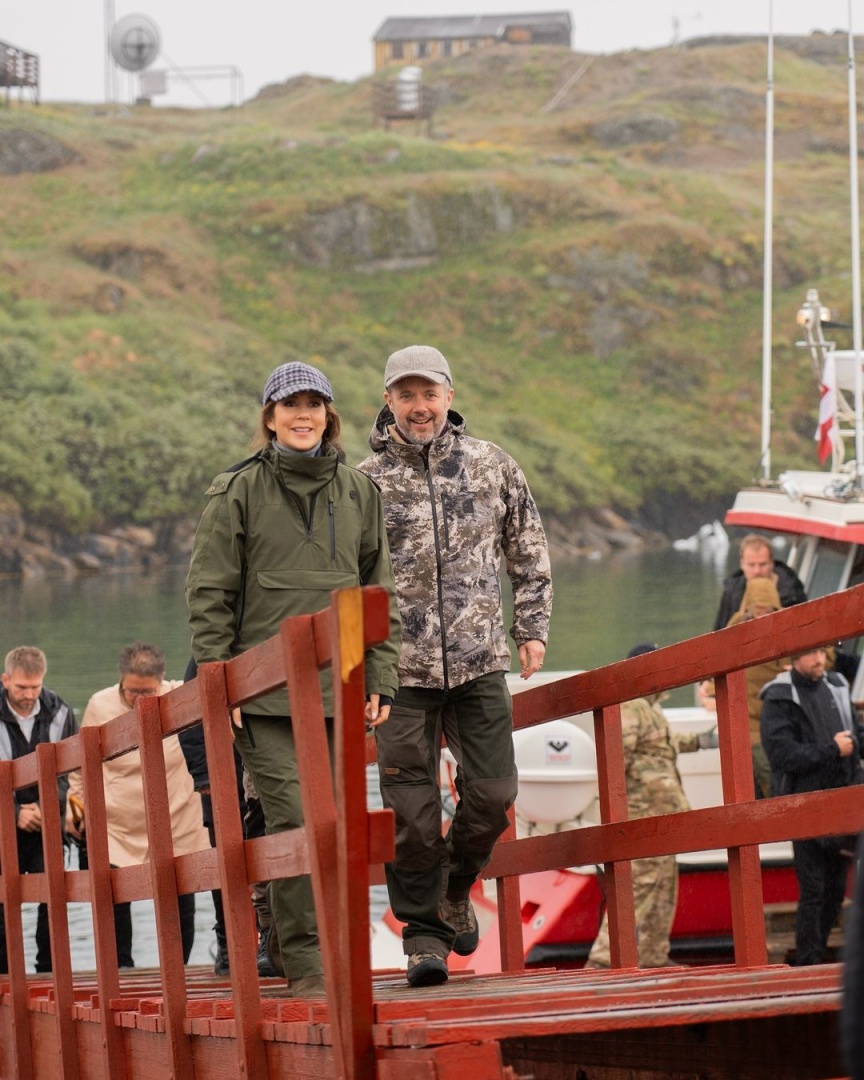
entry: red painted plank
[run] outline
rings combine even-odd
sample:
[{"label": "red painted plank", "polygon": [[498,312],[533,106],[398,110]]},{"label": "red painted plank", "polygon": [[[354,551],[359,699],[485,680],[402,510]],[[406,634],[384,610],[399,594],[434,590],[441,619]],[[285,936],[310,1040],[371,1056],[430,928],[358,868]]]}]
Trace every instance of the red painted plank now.
[{"label": "red painted plank", "polygon": [[[238,1074],[250,1078],[266,1074],[266,1056],[260,1036],[262,1009],[256,961],[257,943],[250,911],[250,881],[246,860],[234,762],[233,741],[228,703],[225,665],[213,663],[199,666],[196,681],[199,687],[217,846],[220,886],[223,891],[223,905],[228,944],[231,987],[236,1009],[236,1045],[234,1049]],[[253,881],[270,879],[254,877]]]},{"label": "red painted plank", "polygon": [[162,729],[160,715],[161,697],[139,697],[136,704],[142,781],[148,831],[149,861],[159,955],[169,1060],[175,1077],[192,1076],[193,1064],[191,1044],[184,1030],[186,991],[177,892],[169,801],[162,743]]},{"label": "red painted plank", "polygon": [[[594,711],[594,722],[601,818],[602,822],[627,821],[628,813],[620,704],[606,708]],[[604,888],[610,936],[610,957],[613,966],[635,967],[638,961],[632,871],[630,862],[604,861]]]},{"label": "red painted plank", "polygon": [[[755,797],[749,729],[749,716],[746,677],[742,670],[715,679],[715,686],[723,794],[725,803],[752,802]],[[763,910],[761,865],[758,846],[752,845],[733,848],[728,851],[728,870],[735,955],[736,963],[743,966],[763,965],[768,961]]]},{"label": "red painted plank", "polygon": [[[521,913],[522,903],[518,877],[510,877],[497,880],[496,886],[499,917],[499,944],[502,970],[509,972],[521,971],[525,968]],[[515,812],[512,807],[508,812],[509,825],[502,835],[501,840],[516,839]]]},{"label": "red painted plank", "polygon": [[16,1080],[34,1080],[31,1041],[29,999],[26,977],[21,912],[21,877],[18,863],[16,809],[13,786],[13,763],[2,761],[0,765],[0,900],[4,905],[4,912],[9,974],[0,977],[0,986],[5,980],[9,986],[8,995],[11,1006],[12,1038],[8,1047]]},{"label": "red painted plank", "polygon": [[[337,820],[337,857],[336,872],[339,896],[340,945],[343,975],[337,976],[339,956],[328,973],[328,999],[337,1022],[334,1034],[340,1045],[336,1059],[344,1064],[346,1077],[352,1080],[374,1080],[375,1066],[371,1032],[373,1016],[371,973],[369,888],[369,829],[366,805],[365,738],[365,702],[364,595],[359,588],[333,594],[336,618],[331,621],[331,646],[334,702],[334,786],[337,806],[354,810],[340,813]],[[382,589],[366,595],[366,607],[377,601],[389,609],[389,598]]]},{"label": "red painted plank", "polygon": [[857,636],[864,622],[864,584],[752,620],[645,654],[550,683],[524,690],[513,698],[514,725],[519,728],[538,722],[590,711],[660,690],[683,686],[790,654],[815,644]]},{"label": "red painted plank", "polygon": [[57,1029],[58,1055],[63,1070],[64,1080],[79,1080],[79,1067],[75,1023],[72,1013],[74,1000],[72,971],[64,875],[65,871],[61,821],[57,806],[56,743],[44,743],[36,746],[35,753],[39,783],[39,802],[44,811],[42,818],[42,840],[45,868],[46,894],[44,898],[48,904],[49,923]]}]

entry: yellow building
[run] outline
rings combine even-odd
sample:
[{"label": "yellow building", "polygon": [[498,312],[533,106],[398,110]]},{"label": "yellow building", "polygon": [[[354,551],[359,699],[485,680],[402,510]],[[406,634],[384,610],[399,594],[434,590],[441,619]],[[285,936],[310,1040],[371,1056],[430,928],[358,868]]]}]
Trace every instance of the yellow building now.
[{"label": "yellow building", "polygon": [[376,72],[389,65],[400,66],[424,60],[458,56],[475,49],[499,43],[563,45],[569,48],[571,44],[572,25],[569,12],[558,11],[544,13],[462,16],[420,17],[393,17],[386,19],[374,36],[374,65]]}]

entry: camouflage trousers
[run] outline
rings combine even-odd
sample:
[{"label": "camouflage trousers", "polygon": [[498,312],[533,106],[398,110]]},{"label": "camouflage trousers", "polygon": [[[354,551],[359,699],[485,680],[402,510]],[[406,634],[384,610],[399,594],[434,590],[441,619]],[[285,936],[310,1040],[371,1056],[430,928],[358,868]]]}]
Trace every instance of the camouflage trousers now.
[{"label": "camouflage trousers", "polygon": [[[632,860],[632,871],[639,968],[663,967],[668,963],[670,943],[669,937],[675,913],[678,889],[678,872],[675,857],[671,855],[655,858]],[[608,915],[604,913],[600,928],[587,960],[591,965],[608,968],[611,963]]]}]

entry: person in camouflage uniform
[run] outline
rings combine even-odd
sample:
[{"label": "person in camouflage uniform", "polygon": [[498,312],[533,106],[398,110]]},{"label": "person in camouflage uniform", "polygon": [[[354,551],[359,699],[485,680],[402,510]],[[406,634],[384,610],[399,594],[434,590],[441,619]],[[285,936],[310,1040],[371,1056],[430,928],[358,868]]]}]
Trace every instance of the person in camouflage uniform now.
[{"label": "person in camouflage uniform", "polygon": [[[690,810],[676,763],[677,753],[717,747],[718,743],[715,731],[693,734],[673,734],[659,702],[662,695],[657,694],[623,703],[621,707],[621,717],[627,792],[628,817],[632,819]],[[675,913],[678,889],[678,871],[675,855],[632,860],[632,872],[639,966],[643,968],[669,966],[670,933]],[[591,968],[609,968],[611,963],[608,917],[605,913],[585,966]],[[655,650],[656,645],[645,643],[632,648],[627,658]]]},{"label": "person in camouflage uniform", "polygon": [[[390,904],[402,923],[409,985],[435,985],[448,979],[446,959],[452,949],[467,956],[478,946],[478,928],[469,893],[505,825],[518,788],[512,739],[512,708],[505,677],[512,661],[504,629],[500,580],[502,553],[513,593],[513,624],[510,632],[517,645],[523,679],[542,667],[551,609],[552,587],[548,547],[539,514],[523,474],[513,459],[495,444],[466,436],[464,419],[449,407],[454,396],[449,365],[437,348],[414,345],[390,355],[385,370],[385,403],[369,437],[373,453],[358,466],[381,490],[403,630],[398,689],[388,726],[376,729],[382,800],[396,815],[396,855],[386,868]],[[442,731],[457,762],[458,803],[447,838],[442,836],[439,767]]]}]

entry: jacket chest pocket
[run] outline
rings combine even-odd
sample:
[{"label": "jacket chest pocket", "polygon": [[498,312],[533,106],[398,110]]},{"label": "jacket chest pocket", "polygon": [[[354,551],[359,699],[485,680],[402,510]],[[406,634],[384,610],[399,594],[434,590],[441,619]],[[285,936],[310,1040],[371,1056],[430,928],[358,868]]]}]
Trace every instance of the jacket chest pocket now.
[{"label": "jacket chest pocket", "polygon": [[496,514],[494,503],[485,495],[473,492],[443,492],[440,498],[441,512],[442,538],[445,549],[448,550],[459,545],[461,536],[477,537],[489,535],[494,526]]}]

